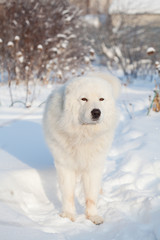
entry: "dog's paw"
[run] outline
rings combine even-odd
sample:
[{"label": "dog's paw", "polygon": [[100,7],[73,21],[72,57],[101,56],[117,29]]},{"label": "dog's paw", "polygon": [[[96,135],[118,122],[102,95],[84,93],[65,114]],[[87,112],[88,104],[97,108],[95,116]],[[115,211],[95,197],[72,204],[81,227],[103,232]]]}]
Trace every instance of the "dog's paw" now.
[{"label": "dog's paw", "polygon": [[103,223],[104,221],[102,217],[97,215],[92,216],[88,216],[87,214],[87,219],[88,219],[94,223],[94,224],[99,225]]},{"label": "dog's paw", "polygon": [[71,213],[67,212],[63,212],[59,214],[61,215],[60,216],[64,218],[68,218],[69,219],[73,222],[75,221],[75,215]]}]

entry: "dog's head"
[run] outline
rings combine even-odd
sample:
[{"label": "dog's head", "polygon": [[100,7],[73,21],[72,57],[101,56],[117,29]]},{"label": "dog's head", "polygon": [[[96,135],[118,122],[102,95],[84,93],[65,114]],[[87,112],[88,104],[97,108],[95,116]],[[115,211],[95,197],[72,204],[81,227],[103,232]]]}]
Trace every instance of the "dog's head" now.
[{"label": "dog's head", "polygon": [[[106,127],[110,125],[109,122],[111,122],[114,117],[115,113],[115,98],[113,86],[111,83],[101,78],[95,77],[91,77],[80,77],[68,82],[65,87],[64,96],[64,109],[65,119],[67,118],[70,123],[74,126],[78,124],[79,125],[89,125],[106,124]],[[114,84],[115,86],[115,81]]]}]

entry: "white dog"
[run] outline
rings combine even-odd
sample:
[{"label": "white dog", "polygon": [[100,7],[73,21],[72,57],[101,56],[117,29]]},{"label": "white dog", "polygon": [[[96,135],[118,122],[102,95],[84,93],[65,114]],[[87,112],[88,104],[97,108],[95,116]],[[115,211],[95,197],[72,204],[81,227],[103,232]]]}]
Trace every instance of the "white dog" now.
[{"label": "white dog", "polygon": [[96,224],[100,224],[103,223],[103,218],[98,215],[96,205],[101,186],[101,182],[105,159],[111,145],[117,118],[117,111],[115,105],[115,100],[119,94],[120,86],[119,80],[111,75],[98,72],[94,72],[85,76],[76,78],[68,82],[59,88],[53,91],[49,97],[46,106],[44,116],[44,129],[46,140],[53,155],[57,172],[59,184],[62,196],[63,210],[61,214],[62,217],[66,217],[73,221],[75,220],[74,191],[76,180],[76,176],[80,174],[83,183],[86,202],[86,217]]}]

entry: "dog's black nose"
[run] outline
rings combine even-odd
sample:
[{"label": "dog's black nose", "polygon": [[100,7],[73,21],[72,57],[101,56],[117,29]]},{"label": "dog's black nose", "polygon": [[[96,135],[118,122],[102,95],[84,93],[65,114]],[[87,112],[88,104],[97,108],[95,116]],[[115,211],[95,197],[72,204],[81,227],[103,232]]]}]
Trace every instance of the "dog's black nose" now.
[{"label": "dog's black nose", "polygon": [[101,111],[98,109],[94,109],[91,111],[92,119],[95,120],[99,119],[100,115],[101,115]]}]

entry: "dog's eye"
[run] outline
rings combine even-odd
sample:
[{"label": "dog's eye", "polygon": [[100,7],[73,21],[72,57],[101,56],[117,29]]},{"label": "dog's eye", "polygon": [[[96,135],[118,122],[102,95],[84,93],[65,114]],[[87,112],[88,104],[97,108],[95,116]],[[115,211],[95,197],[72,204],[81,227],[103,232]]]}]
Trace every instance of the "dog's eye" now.
[{"label": "dog's eye", "polygon": [[80,100],[87,102],[89,100],[87,98],[83,98]]},{"label": "dog's eye", "polygon": [[104,101],[104,98],[100,98],[99,101]]}]

